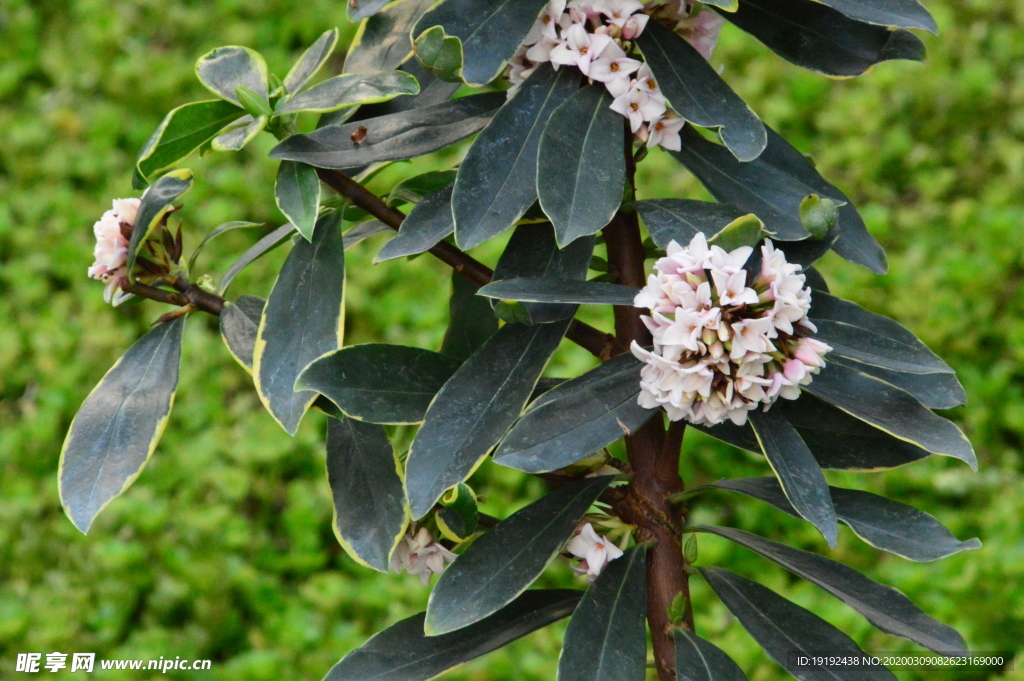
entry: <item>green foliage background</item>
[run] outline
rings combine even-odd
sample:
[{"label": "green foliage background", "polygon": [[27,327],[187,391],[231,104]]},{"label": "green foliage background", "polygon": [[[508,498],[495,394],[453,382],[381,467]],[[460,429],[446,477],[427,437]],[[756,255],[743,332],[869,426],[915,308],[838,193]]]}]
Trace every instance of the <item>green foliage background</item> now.
[{"label": "green foliage background", "polygon": [[[375,631],[421,608],[427,595],[415,578],[377,575],[353,565],[333,539],[322,448],[323,419],[313,413],[292,440],[263,412],[246,374],[226,355],[211,318],[191,319],[177,404],[166,435],[138,482],[102,514],[86,538],[63,515],[57,497],[57,461],[64,434],[80,402],[118,356],[161,311],[157,305],[132,303],[114,311],[102,302],[102,285],[86,278],[93,241],[91,224],[116,196],[128,196],[131,159],[165,112],[184,101],[207,97],[191,72],[196,57],[219,44],[244,44],[260,50],[279,74],[323,30],[346,25],[343,0],[0,0],[0,611],[0,677],[8,679],[17,652],[97,652],[99,658],[212,658],[214,671],[147,676],[112,671],[117,679],[194,678],[246,681],[319,678],[339,658]],[[943,34],[927,37],[928,63],[889,63],[856,80],[830,81],[787,64],[738,31],[727,28],[714,63],[763,118],[816,160],[824,175],[848,192],[890,254],[891,274],[879,278],[829,255],[822,267],[838,293],[908,325],[959,372],[971,402],[951,413],[974,441],[982,468],[976,475],[956,461],[936,459],[882,476],[829,474],[833,483],[870,489],[934,513],[961,538],[980,536],[985,548],[930,564],[916,564],[875,551],[844,530],[836,557],[905,592],[932,615],[957,627],[977,651],[1024,651],[1024,394],[1024,30],[1024,5],[1017,0],[929,0]],[[349,252],[349,339],[437,347],[446,321],[447,271],[429,258],[371,266],[379,237]],[[187,244],[227,219],[280,223],[273,201],[269,135],[239,155],[212,155],[189,163],[199,178],[184,210]],[[761,580],[849,632],[870,651],[911,651],[823,593],[723,540],[701,536],[700,564],[720,562]],[[555,628],[445,676],[452,680],[552,679],[561,629]],[[716,494],[700,499],[694,513],[815,550],[827,550],[812,529],[759,503]],[[699,632],[719,642],[758,681],[784,677],[696,579]],[[690,435],[683,473],[690,486],[727,476],[767,474],[759,459]],[[699,196],[701,191],[682,168],[658,152],[641,166],[644,197]],[[486,466],[479,487],[489,511],[502,516],[541,492],[535,484]],[[235,232],[210,247],[200,266],[217,275],[257,235]],[[265,295],[284,252],[277,252],[236,280],[231,292]],[[1013,671],[960,671],[927,678],[1024,678],[1022,655]],[[566,347],[549,373],[565,375],[590,361]],[[924,672],[896,670],[901,679],[925,679]],[[497,250],[490,244],[477,255],[492,262]],[[572,581],[565,570],[551,581]]]}]

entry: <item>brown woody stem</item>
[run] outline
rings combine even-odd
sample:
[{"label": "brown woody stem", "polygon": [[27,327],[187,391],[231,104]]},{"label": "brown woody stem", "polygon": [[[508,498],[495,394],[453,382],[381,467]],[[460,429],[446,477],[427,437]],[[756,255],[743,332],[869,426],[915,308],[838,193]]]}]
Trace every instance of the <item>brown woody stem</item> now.
[{"label": "brown woody stem", "polygon": [[[642,428],[625,438],[627,454],[633,477],[625,497],[617,508],[625,521],[637,527],[638,539],[653,542],[647,561],[648,621],[651,632],[656,666],[660,681],[672,681],[675,677],[675,649],[670,632],[669,607],[678,594],[682,594],[686,605],[685,627],[693,628],[686,565],[682,551],[683,514],[681,507],[669,501],[669,497],[684,490],[678,469],[685,422],[673,423],[666,433],[662,416],[656,415]],[[619,273],[619,283],[640,288],[645,285],[645,255],[636,214],[620,211],[603,231],[607,246],[609,267]],[[650,333],[640,318],[639,308],[617,305],[614,309],[616,333],[621,347],[634,341],[648,346],[652,341]],[[627,130],[625,152],[630,185],[633,180],[632,136]]]}]

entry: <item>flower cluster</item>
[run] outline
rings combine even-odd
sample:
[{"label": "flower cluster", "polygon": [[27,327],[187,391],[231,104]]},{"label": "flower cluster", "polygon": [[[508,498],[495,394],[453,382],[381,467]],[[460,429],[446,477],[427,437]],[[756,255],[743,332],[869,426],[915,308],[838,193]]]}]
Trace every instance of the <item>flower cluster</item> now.
[{"label": "flower cluster", "polygon": [[393,572],[399,573],[403,570],[409,574],[418,575],[423,585],[427,585],[432,574],[442,574],[447,564],[455,560],[456,556],[439,542],[435,541],[429,530],[425,528],[421,528],[414,533],[412,529],[401,541],[396,548],[391,559],[390,567]]},{"label": "flower cluster", "polygon": [[669,0],[668,4],[633,0],[550,0],[510,63],[509,77],[513,84],[510,94],[542,63],[550,61],[556,70],[562,66],[576,67],[592,81],[601,82],[614,98],[611,108],[629,119],[632,132],[649,147],[660,146],[674,150],[680,150],[680,132],[685,122],[668,105],[647,65],[627,55],[632,51],[631,41],[640,35],[651,18],[674,23],[676,30],[706,58],[710,60],[723,19],[713,11],[696,11],[687,0]]},{"label": "flower cluster", "polygon": [[823,358],[831,349],[827,344],[806,335],[817,330],[807,317],[812,298],[800,265],[787,262],[784,253],[766,239],[762,247],[760,268],[744,269],[754,250],[747,245],[728,252],[717,246],[709,247],[703,234],[698,233],[686,248],[670,242],[666,256],[658,260],[645,288],[636,296],[634,305],[652,311],[641,318],[653,334],[654,348],[649,352],[633,342],[633,355],[647,363],[641,373],[640,405],[650,409],[663,405],[671,420],[685,419],[693,423],[715,425],[728,419],[738,425],[746,424],[747,412],[762,406],[766,411],[779,397],[792,400],[800,396],[800,386],[808,384],[824,364]]},{"label": "flower cluster", "polygon": [[105,212],[99,221],[94,224],[94,232],[96,239],[94,254],[95,262],[88,270],[88,275],[107,284],[104,294],[105,301],[117,305],[129,296],[119,292],[121,284],[127,280],[127,261],[129,240],[140,203],[138,198],[114,199],[112,209]]},{"label": "flower cluster", "polygon": [[566,543],[565,550],[574,556],[582,559],[579,565],[573,567],[574,570],[582,574],[586,574],[591,581],[596,578],[609,562],[618,558],[623,554],[622,550],[606,537],[597,534],[589,522],[578,527],[575,536]]}]

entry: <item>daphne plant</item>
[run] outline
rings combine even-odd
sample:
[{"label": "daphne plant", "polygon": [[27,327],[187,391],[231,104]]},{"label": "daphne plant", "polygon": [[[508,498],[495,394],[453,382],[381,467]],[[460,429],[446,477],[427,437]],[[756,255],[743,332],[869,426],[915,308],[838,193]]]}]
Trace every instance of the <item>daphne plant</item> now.
[{"label": "daphne plant", "polygon": [[[977,467],[971,444],[953,423],[934,413],[966,401],[953,370],[901,325],[832,295],[814,263],[829,251],[882,275],[886,257],[845,195],[821,176],[809,160],[761,122],[708,62],[722,23],[728,20],[798,66],[833,76],[854,76],[887,59],[922,59],[923,45],[908,29],[936,30],[930,15],[914,0],[654,0],[527,0],[499,3],[488,0],[350,0],[349,12],[362,23],[345,59],[345,73],[306,87],[334,49],[339,32],[327,30],[282,79],[268,74],[262,57],[246,47],[221,47],[198,60],[197,76],[218,99],[182,105],[167,115],[138,156],[134,176],[142,198],[121,200],[97,224],[95,277],[107,282],[107,300],[146,297],[175,306],[103,378],[72,422],[61,458],[60,494],[68,516],[81,531],[141,473],[165,426],[175,392],[186,315],[217,314],[227,351],[247,370],[269,415],[292,435],[312,408],[327,415],[326,457],[337,538],[351,558],[368,569],[405,571],[434,584],[426,612],[391,626],[339,661],[327,680],[423,680],[569,616],[558,679],[624,681],[645,679],[649,642],[659,679],[744,679],[727,653],[698,635],[689,580],[701,577],[770,657],[800,679],[895,679],[884,666],[801,668],[798,653],[860,654],[852,638],[778,594],[721,566],[698,564],[697,533],[723,536],[821,587],[883,630],[943,655],[966,655],[965,640],[896,592],[827,557],[731,528],[690,524],[690,507],[738,494],[810,522],[833,549],[842,523],[870,545],[920,563],[981,546],[976,539],[959,541],[930,515],[872,493],[829,486],[823,470],[882,471],[942,454]],[[244,221],[218,226],[183,263],[181,231],[169,225],[193,176],[176,165],[193,152],[237,150],[262,131],[280,140],[269,155],[281,162],[273,197],[288,222],[261,237],[216,283],[196,275],[195,258],[206,242]],[[345,250],[388,228],[397,232],[374,257],[376,262],[429,253],[453,267],[449,325],[439,350],[381,344],[345,345]],[[687,424],[737,447],[764,455],[766,475],[684,489],[681,445]],[[471,477],[486,460],[546,481],[551,491],[502,520],[480,512]],[[654,146],[666,150],[718,200],[636,199],[636,169]],[[364,184],[379,168],[459,144],[466,150],[460,164],[408,178],[380,197]],[[291,248],[268,295],[224,297],[237,272],[285,242]],[[546,377],[547,362],[565,338],[596,356],[601,365],[577,377]],[[554,561],[568,561],[581,576],[577,590],[529,589]],[[513,230],[492,270],[465,251]],[[615,325],[610,334],[575,319],[579,306],[605,306]],[[403,452],[392,438],[398,424],[416,433]]]}]

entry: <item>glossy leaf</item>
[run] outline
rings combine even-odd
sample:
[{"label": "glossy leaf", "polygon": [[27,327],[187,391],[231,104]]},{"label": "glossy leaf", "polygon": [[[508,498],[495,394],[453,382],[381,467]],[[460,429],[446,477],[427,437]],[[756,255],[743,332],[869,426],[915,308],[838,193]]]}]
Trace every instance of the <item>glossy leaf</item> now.
[{"label": "glossy leaf", "polygon": [[457,171],[452,169],[434,171],[412,176],[394,185],[389,194],[387,200],[388,206],[396,206],[406,203],[418,203],[428,195],[445,188],[454,183]]},{"label": "glossy leaf", "polygon": [[963,460],[976,470],[977,460],[971,444],[955,424],[934,414],[908,393],[863,372],[832,363],[825,367],[804,390],[824,400],[855,417],[900,439],[908,441],[930,452]]},{"label": "glossy leaf", "polygon": [[628,550],[619,558],[610,562],[585,593],[567,627],[558,665],[557,681],[643,681],[646,677],[647,644],[645,621],[647,602],[646,575],[646,552],[649,546],[642,544]]},{"label": "glossy leaf", "polygon": [[634,298],[641,290],[634,287],[600,282],[582,281],[548,278],[514,278],[491,283],[481,288],[478,294],[489,298],[527,302],[613,305],[632,306]]},{"label": "glossy leaf", "polygon": [[199,255],[208,243],[225,233],[231,231],[238,229],[245,229],[262,226],[262,223],[258,223],[243,221],[230,221],[217,226],[207,234],[195,249],[190,257],[187,268],[190,272],[193,270],[196,262]]},{"label": "glossy leaf", "polygon": [[726,147],[741,161],[750,161],[758,157],[768,143],[764,124],[739,96],[735,94],[706,59],[683,38],[656,21],[651,21],[636,41],[663,94],[676,112],[684,119],[698,126],[719,128],[719,133]]},{"label": "glossy leaf", "polygon": [[757,583],[721,568],[697,568],[719,598],[747,631],[777,663],[801,681],[895,681],[896,677],[884,666],[847,667],[843,666],[817,667],[796,667],[795,662],[798,655],[826,652],[830,655],[865,657],[864,653],[849,636],[817,616]]},{"label": "glossy leaf", "polygon": [[925,55],[924,45],[916,36],[905,30],[895,30],[854,20],[816,0],[740,0],[738,11],[722,14],[732,23],[757,38],[778,55],[801,67],[827,75],[845,77],[860,75],[879,62],[896,59],[923,60]]},{"label": "glossy leaf", "polygon": [[444,29],[438,26],[429,29],[423,33],[415,40],[413,47],[416,57],[423,68],[436,77],[446,82],[462,83],[462,52],[461,43],[458,38],[445,36]]},{"label": "glossy leaf", "polygon": [[268,73],[266,64],[261,55],[253,50],[240,46],[218,47],[199,58],[195,67],[195,72],[201,83],[212,92],[222,98],[239,106],[243,106],[236,93],[238,87],[245,87],[264,100],[268,98]]},{"label": "glossy leaf", "polygon": [[275,200],[279,209],[307,241],[311,240],[319,211],[321,195],[321,184],[315,168],[304,163],[289,161],[281,161],[278,171],[275,186]]},{"label": "glossy leaf", "polygon": [[452,291],[449,303],[449,321],[440,352],[463,362],[474,354],[484,342],[497,332],[498,324],[487,300],[475,294],[480,287],[456,271],[452,271]]},{"label": "glossy leaf", "polygon": [[382,426],[346,419],[329,418],[328,423],[326,451],[327,478],[331,489],[334,510],[333,523],[336,535],[343,548],[356,562],[382,572],[388,572],[391,553],[405,533],[407,517],[400,467],[394,448]]},{"label": "glossy leaf", "polygon": [[178,107],[167,114],[140,151],[136,160],[137,171],[146,179],[173,165],[216,137],[226,126],[246,115],[245,111],[231,103],[220,100],[212,100],[189,103]]},{"label": "glossy leaf", "polygon": [[376,14],[394,0],[349,0],[348,7],[349,17],[351,21],[358,21]]},{"label": "glossy leaf", "polygon": [[97,514],[134,482],[154,451],[168,420],[178,381],[180,356],[185,318],[179,317],[173,321],[158,325],[131,346],[86,398],[72,422],[62,448],[58,473],[60,499],[67,515],[81,532],[87,533]]},{"label": "glossy leaf", "polygon": [[301,56],[295,63],[284,78],[283,83],[286,93],[293,94],[299,92],[327,61],[337,44],[340,33],[336,27],[323,33]]},{"label": "glossy leaf", "polygon": [[[564,248],[558,248],[552,227],[548,222],[522,224],[517,227],[497,263],[492,279],[492,284],[515,278],[550,278],[562,280],[581,281],[585,278],[595,245],[595,237],[580,237]],[[547,323],[569,318],[575,314],[576,306],[571,304],[526,303],[521,306],[530,323]]]},{"label": "glossy leaf", "polygon": [[581,88],[552,113],[541,137],[537,171],[537,191],[542,208],[554,224],[558,246],[564,247],[579,237],[594,234],[608,224],[620,205],[626,175],[624,153],[622,116],[609,108],[612,99],[603,86],[594,84]]},{"label": "glossy leaf", "polygon": [[697,233],[703,233],[707,238],[713,236],[735,220],[748,214],[727,204],[685,199],[655,199],[635,202],[634,206],[643,219],[653,241],[660,248],[664,250],[673,239],[680,245],[686,246]]},{"label": "glossy leaf", "polygon": [[308,134],[293,135],[280,143],[270,153],[270,157],[305,162],[317,167],[342,169],[365,166],[371,163],[408,159],[441,149],[479,131],[487,122],[492,112],[505,101],[504,93],[485,93],[465,97],[457,100],[336,126],[330,125]]},{"label": "glossy leaf", "polygon": [[[976,538],[960,541],[931,515],[907,505],[865,491],[830,487],[830,491],[838,519],[868,544],[916,562],[931,562],[962,551],[981,548],[981,542]],[[741,493],[764,501],[795,517],[799,517],[774,478],[743,478],[722,480],[712,484],[716,487]]]},{"label": "glossy leaf", "polygon": [[783,241],[797,241],[810,237],[800,219],[799,209],[801,201],[815,191],[802,182],[760,159],[745,163],[738,161],[726,148],[705,139],[692,127],[686,125],[681,132],[681,151],[670,152],[693,173],[718,201],[733,206],[745,213],[753,213],[764,222],[767,230]]},{"label": "glossy leaf", "polygon": [[829,592],[860,613],[881,631],[910,640],[938,653],[966,653],[966,645],[963,639],[954,629],[935,620],[927,615],[904,595],[895,589],[872,581],[856,570],[817,554],[789,547],[738,529],[722,527],[700,527],[701,531],[719,535],[758,553]]},{"label": "glossy leaf", "polygon": [[927,9],[915,0],[892,0],[882,3],[871,0],[817,0],[821,3],[839,11],[846,16],[856,20],[877,25],[899,27],[911,29],[923,29],[937,35],[937,25]]},{"label": "glossy leaf", "polygon": [[143,242],[155,234],[164,218],[173,208],[173,203],[191,188],[193,181],[193,175],[190,169],[182,169],[165,174],[146,190],[141,199],[128,247],[127,266],[130,280],[133,280],[133,267]]},{"label": "glossy leaf", "polygon": [[907,373],[890,370],[850,360],[841,356],[836,355],[829,357],[829,362],[841,365],[849,369],[861,371],[908,392],[930,409],[949,409],[965,404],[967,400],[966,394],[954,373]]},{"label": "glossy leaf", "polygon": [[465,251],[511,228],[537,200],[537,160],[541,136],[553,111],[578,89],[580,75],[567,68],[556,71],[548,64],[541,64],[520,88],[510,101],[500,108],[472,145],[460,166],[453,197],[453,212],[456,223],[456,242]]},{"label": "glossy leaf", "polygon": [[254,119],[250,114],[237,121],[237,124],[230,127],[211,141],[211,148],[215,151],[237,151],[243,148],[260,132],[265,128],[269,120],[268,116],[264,115]]},{"label": "glossy leaf", "polygon": [[383,233],[389,233],[392,231],[390,227],[377,219],[372,219],[358,223],[344,233],[343,237],[344,247],[346,251],[361,242],[373,236]]},{"label": "glossy leaf", "polygon": [[425,636],[424,631],[425,612],[403,620],[371,638],[359,648],[350,653],[332,668],[323,681],[426,681],[452,668],[488,653],[571,614],[579,601],[583,592],[575,590],[535,590],[526,592],[498,612],[474,625],[440,636]]},{"label": "glossy leaf", "polygon": [[709,245],[719,247],[727,251],[731,251],[744,246],[754,247],[764,238],[770,235],[765,231],[763,222],[751,213],[736,219],[708,240]]},{"label": "glossy leaf", "polygon": [[486,84],[498,76],[505,64],[513,55],[531,28],[547,0],[447,0],[436,5],[423,16],[413,29],[412,36],[417,37],[432,26],[442,26],[448,36],[456,37],[461,41],[464,60],[463,77],[468,84],[478,86]]},{"label": "glossy leaf", "polygon": [[336,404],[345,414],[358,420],[381,424],[408,424],[421,422],[432,399],[460,365],[459,361],[441,354],[413,347],[382,344],[368,344],[347,347],[327,354],[310,364],[299,377],[296,387],[322,394]]},{"label": "glossy leaf", "polygon": [[419,93],[419,84],[413,76],[403,71],[382,71],[363,75],[357,74],[345,74],[328,79],[286,100],[277,107],[277,114],[304,112],[322,113],[362,104],[368,104],[386,101],[400,95],[414,95]]},{"label": "glossy leaf", "polygon": [[438,580],[429,598],[424,629],[431,636],[445,634],[474,624],[500,610],[526,590],[556,557],[566,542],[573,534],[576,524],[615,476],[603,476],[582,480],[554,491],[513,514],[480,537],[448,567]]},{"label": "glossy leaf", "polygon": [[677,628],[672,631],[676,653],[676,681],[747,681],[747,677],[736,663],[724,652],[716,646],[684,628]]},{"label": "glossy leaf", "polygon": [[343,242],[339,227],[340,215],[336,212],[323,217],[318,221],[311,243],[301,239],[294,245],[279,273],[261,319],[254,356],[254,380],[260,399],[274,418],[289,434],[294,435],[304,414],[316,398],[316,392],[295,391],[296,380],[303,370],[318,357],[341,347],[344,322],[344,294],[345,282]]},{"label": "glossy leaf", "polygon": [[[417,95],[403,95],[383,103],[361,106],[351,118],[352,122],[366,120],[423,107],[444,103],[461,87],[462,83],[447,83],[436,78],[420,66],[416,60],[408,60],[400,68],[416,77],[421,87],[421,92]],[[330,118],[336,116],[339,112],[322,115],[319,127],[330,124]]]},{"label": "glossy leaf", "polygon": [[[362,23],[351,43],[345,62],[345,73],[364,74],[381,71],[390,71],[395,69],[410,57],[413,47],[410,35],[411,29],[427,9],[433,4],[435,0],[404,0],[375,13]],[[369,0],[359,0],[364,3]]]},{"label": "glossy leaf", "polygon": [[248,295],[243,295],[237,300],[226,305],[219,318],[219,323],[222,339],[234,359],[251,374],[253,363],[253,354],[256,342],[259,324],[266,302],[264,298]]},{"label": "glossy leaf", "polygon": [[218,295],[223,295],[234,279],[244,268],[269,251],[283,243],[294,230],[294,225],[288,223],[277,228],[263,237],[255,244],[244,252],[229,269],[221,279],[217,291]]},{"label": "glossy leaf", "polygon": [[398,234],[386,243],[373,259],[375,263],[424,252],[432,248],[453,232],[455,228],[451,205],[453,185],[449,185],[425,197],[414,207],[403,221]]},{"label": "glossy leaf", "polygon": [[[931,456],[930,452],[910,442],[898,439],[805,392],[796,402],[780,401],[773,406],[773,410],[779,410],[797,430],[822,468],[866,472],[875,472],[903,466]],[[750,427],[737,427],[727,422],[713,427],[699,426],[695,427],[732,445],[752,451],[761,451],[756,439]]]},{"label": "glossy leaf", "polygon": [[[861,216],[845,194],[822,177],[808,158],[789,143],[771,128],[767,128],[768,134],[768,146],[757,162],[767,164],[779,172],[789,175],[824,197],[829,197],[839,205],[838,223],[830,235],[819,241],[807,240],[797,244],[786,245],[788,258],[792,262],[801,262],[806,266],[811,264],[831,248],[843,258],[866,267],[875,273],[884,274],[888,269],[884,250],[869,233]],[[798,258],[794,248],[798,251],[805,251]]]},{"label": "glossy leaf", "polygon": [[545,393],[531,404],[502,441],[494,455],[494,463],[532,473],[552,471],[579,461],[624,436],[635,432],[658,411],[642,408],[637,402],[642,363],[629,353],[625,353],[576,378],[563,383]]},{"label": "glossy leaf", "polygon": [[808,315],[818,328],[816,336],[833,347],[834,353],[855,361],[897,371],[916,373],[953,373],[952,369],[911,332],[894,320],[870,312],[851,302],[823,293],[816,293]]},{"label": "glossy leaf", "polygon": [[422,518],[446,490],[467,478],[501,439],[515,420],[530,396],[548,360],[558,345],[568,326],[568,321],[527,327],[515,324],[507,324],[485,342],[454,374],[435,397],[411,446],[407,460],[406,487],[413,519]]},{"label": "glossy leaf", "polygon": [[837,520],[827,482],[817,461],[796,430],[778,410],[761,411],[755,410],[750,412],[748,418],[763,452],[789,500],[800,515],[817,527],[831,548],[836,548],[838,533]]},{"label": "glossy leaf", "polygon": [[438,510],[434,517],[439,529],[443,535],[453,541],[460,543],[471,537],[478,527],[480,514],[477,503],[477,497],[470,487],[463,482],[445,493],[440,500],[442,508]]}]

